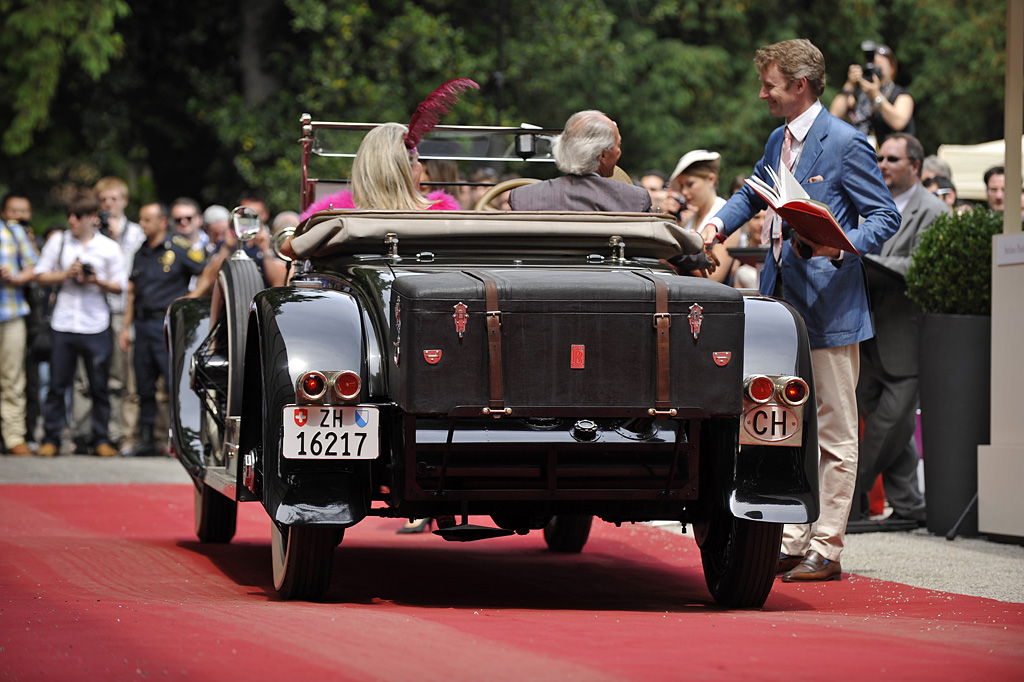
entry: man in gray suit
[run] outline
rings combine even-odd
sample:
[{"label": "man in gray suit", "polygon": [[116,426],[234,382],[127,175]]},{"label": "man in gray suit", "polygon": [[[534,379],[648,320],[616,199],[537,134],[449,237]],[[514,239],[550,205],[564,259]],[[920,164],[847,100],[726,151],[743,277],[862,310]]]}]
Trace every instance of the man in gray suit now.
[{"label": "man in gray suit", "polygon": [[510,193],[509,204],[512,210],[531,211],[577,211],[650,212],[652,204],[650,195],[644,188],[611,179],[621,153],[621,139],[616,123],[600,111],[588,110],[576,113],[568,119],[561,135],[556,138],[553,149],[556,164],[565,176],[517,188]]},{"label": "man in gray suit", "polygon": [[[914,439],[918,401],[918,347],[920,310],[906,295],[905,275],[923,233],[939,217],[949,211],[947,205],[925,189],[919,181],[924,152],[921,143],[911,134],[897,133],[884,140],[878,156],[879,169],[902,216],[901,228],[883,245],[880,255],[867,255],[868,286],[876,335],[860,345],[861,368],[857,392],[859,410],[865,424],[860,446],[856,493],[847,532],[890,529],[911,529],[923,524],[925,517],[924,499],[918,484],[918,453]],[[875,523],[868,520],[867,495],[880,473],[883,478],[886,497],[894,511],[885,522]]]}]

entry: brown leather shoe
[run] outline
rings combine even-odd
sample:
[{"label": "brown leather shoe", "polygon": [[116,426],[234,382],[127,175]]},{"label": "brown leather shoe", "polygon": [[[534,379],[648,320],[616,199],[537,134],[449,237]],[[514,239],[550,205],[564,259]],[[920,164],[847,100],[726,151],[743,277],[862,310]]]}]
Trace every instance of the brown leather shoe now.
[{"label": "brown leather shoe", "polygon": [[781,554],[779,560],[776,572],[776,575],[781,575],[790,571],[798,566],[803,560],[805,556],[795,555],[791,555]]},{"label": "brown leather shoe", "polygon": [[38,455],[44,457],[53,457],[59,454],[59,449],[56,444],[47,442],[42,444],[39,448],[37,452]]},{"label": "brown leather shoe", "polygon": [[33,450],[25,443],[21,443],[7,449],[7,454],[14,456],[30,456],[34,454]]},{"label": "brown leather shoe", "polygon": [[786,573],[782,577],[782,582],[819,582],[841,580],[841,567],[839,561],[829,561],[815,551],[810,551],[797,567]]},{"label": "brown leather shoe", "polygon": [[113,457],[119,454],[118,450],[108,443],[101,443],[95,447],[94,451],[96,456],[103,457]]}]

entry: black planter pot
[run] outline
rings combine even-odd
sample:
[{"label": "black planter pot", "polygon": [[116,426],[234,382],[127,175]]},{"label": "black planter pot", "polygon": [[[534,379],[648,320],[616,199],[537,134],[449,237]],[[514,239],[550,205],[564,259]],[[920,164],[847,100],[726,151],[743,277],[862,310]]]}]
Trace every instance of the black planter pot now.
[{"label": "black planter pot", "polygon": [[[927,526],[930,532],[944,535],[954,526],[977,492],[977,446],[990,440],[991,317],[985,316],[928,314],[923,317],[920,341],[920,390]],[[976,503],[959,528],[959,535],[975,537],[978,533],[978,517]]]}]

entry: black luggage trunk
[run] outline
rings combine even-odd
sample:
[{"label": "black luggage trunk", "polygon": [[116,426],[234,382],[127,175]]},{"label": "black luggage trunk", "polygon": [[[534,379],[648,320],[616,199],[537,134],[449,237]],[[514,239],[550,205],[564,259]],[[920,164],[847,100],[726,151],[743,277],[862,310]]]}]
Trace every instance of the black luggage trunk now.
[{"label": "black luggage trunk", "polygon": [[[415,414],[444,415],[459,407],[494,408],[495,379],[490,370],[495,356],[489,344],[485,282],[493,281],[500,315],[500,371],[496,386],[502,407],[513,417],[517,408],[545,408],[556,414],[559,408],[653,409],[658,397],[658,348],[656,324],[656,279],[666,282],[671,323],[667,399],[673,409],[701,409],[711,416],[734,415],[741,411],[742,355],[744,328],[742,296],[735,289],[695,277],[666,277],[637,271],[558,271],[498,269],[400,275],[393,283],[390,340],[390,393],[404,411]],[[459,316],[465,323],[461,339],[457,323]]]}]

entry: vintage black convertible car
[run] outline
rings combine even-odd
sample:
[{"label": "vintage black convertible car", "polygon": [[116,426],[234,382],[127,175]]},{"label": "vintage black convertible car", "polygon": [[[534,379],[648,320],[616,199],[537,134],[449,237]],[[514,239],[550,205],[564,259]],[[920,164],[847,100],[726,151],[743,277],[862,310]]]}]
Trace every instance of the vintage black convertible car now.
[{"label": "vintage black convertible car", "polygon": [[[595,516],[612,524],[674,519],[693,526],[710,592],[717,602],[734,607],[761,607],[773,585],[783,522],[808,522],[817,516],[816,425],[808,343],[802,321],[787,304],[697,278],[677,276],[664,260],[694,248],[692,240],[664,215],[458,211],[385,212],[348,210],[316,213],[294,231],[295,271],[288,287],[265,289],[254,263],[240,252],[223,264],[214,299],[178,300],[168,311],[166,332],[172,360],[172,447],[195,482],[195,529],[202,542],[228,542],[234,534],[238,501],[262,503],[271,520],[274,583],[284,599],[320,599],[330,585],[334,555],[344,533],[368,516],[437,519],[439,536],[462,541],[540,530],[553,551],[580,552]],[[304,142],[308,151],[319,125],[304,116]],[[303,165],[303,202],[309,204],[316,190]]]}]

